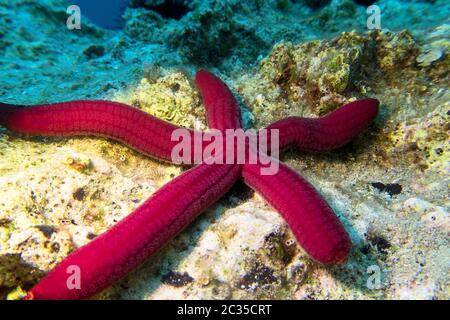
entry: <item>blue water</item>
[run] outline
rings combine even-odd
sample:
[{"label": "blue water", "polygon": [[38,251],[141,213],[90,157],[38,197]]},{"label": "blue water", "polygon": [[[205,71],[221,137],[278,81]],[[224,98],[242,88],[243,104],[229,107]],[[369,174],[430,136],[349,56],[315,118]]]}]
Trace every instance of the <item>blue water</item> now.
[{"label": "blue water", "polygon": [[118,29],[123,26],[122,19],[123,14],[126,8],[130,2],[129,0],[98,0],[94,1],[90,0],[71,0],[72,3],[79,6],[81,12],[93,22],[99,26],[103,28],[110,29]]}]

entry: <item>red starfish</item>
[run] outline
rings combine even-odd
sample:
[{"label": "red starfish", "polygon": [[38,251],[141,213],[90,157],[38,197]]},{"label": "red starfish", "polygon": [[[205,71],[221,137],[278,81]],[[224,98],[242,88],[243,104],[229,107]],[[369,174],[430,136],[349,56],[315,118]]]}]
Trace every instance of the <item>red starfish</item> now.
[{"label": "red starfish", "polygon": [[[332,210],[311,185],[293,170],[280,162],[276,175],[261,175],[262,161],[255,164],[210,164],[200,163],[161,188],[131,214],[94,240],[70,254],[33,288],[29,291],[27,299],[77,299],[89,297],[112,284],[159,250],[202,212],[224,195],[239,178],[262,195],[286,220],[303,249],[315,260],[324,264],[341,263],[347,259],[351,246],[350,238]],[[0,124],[16,132],[31,135],[54,136],[93,135],[108,137],[120,141],[138,151],[161,160],[171,161],[171,152],[176,143],[171,141],[171,133],[178,127],[123,104],[105,101],[76,101],[64,103],[27,107],[0,104]],[[350,103],[322,118],[314,119],[291,117],[273,123],[267,129],[279,129],[280,145],[282,149],[294,144],[301,150],[312,151],[323,151],[337,148],[347,143],[373,120],[378,111],[378,100],[365,99]],[[206,71],[198,71],[196,78],[206,108],[209,127],[221,130],[242,128],[239,107],[228,87],[219,79]],[[79,268],[81,289],[70,289],[67,284],[73,266]],[[253,152],[247,146],[245,152],[249,154]]]}]

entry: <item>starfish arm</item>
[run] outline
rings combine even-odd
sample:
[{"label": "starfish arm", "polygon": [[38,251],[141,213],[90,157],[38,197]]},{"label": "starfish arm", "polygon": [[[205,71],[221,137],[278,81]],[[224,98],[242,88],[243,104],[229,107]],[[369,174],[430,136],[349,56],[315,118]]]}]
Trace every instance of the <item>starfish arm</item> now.
[{"label": "starfish arm", "polygon": [[315,260],[324,264],[331,264],[344,262],[347,258],[351,247],[351,241],[343,226],[330,207],[312,186],[298,174],[279,161],[279,169],[275,175],[261,175],[260,171],[263,166],[259,164],[244,164],[242,170],[242,176],[246,184],[263,196],[264,199],[284,217],[302,248]]},{"label": "starfish arm", "polygon": [[316,152],[332,150],[341,147],[349,142],[369,125],[377,115],[379,103],[378,100],[368,98],[352,102],[341,107],[326,116],[317,119],[297,117],[289,117],[276,122],[267,127],[268,130],[275,129],[279,129],[280,149],[283,149],[291,145],[296,145],[300,150]]},{"label": "starfish arm", "polygon": [[206,110],[207,116],[208,126],[213,129],[217,129],[221,130],[242,128],[240,109],[238,104],[232,93],[226,84],[216,76],[209,72],[204,70],[199,70],[196,75],[196,83],[201,93]]},{"label": "starfish arm", "polygon": [[[175,236],[204,210],[224,195],[238,178],[240,173],[240,166],[234,165],[211,165],[201,164],[189,170],[166,185],[159,190],[127,217],[115,225],[111,229],[71,254],[66,258],[35,286],[31,290],[28,295],[28,299],[81,299],[89,297],[105,288],[129,272],[162,247]],[[79,270],[80,289],[68,289],[72,270]]]},{"label": "starfish arm", "polygon": [[[0,103],[0,124],[15,132],[30,135],[53,136],[68,136],[91,135],[107,137],[119,141],[144,154],[160,160],[172,162],[171,153],[174,147],[179,142],[171,141],[172,132],[180,127],[164,121],[137,109],[121,103],[106,101],[74,101],[45,105],[22,107]],[[187,129],[191,137],[192,142],[194,130]]]}]

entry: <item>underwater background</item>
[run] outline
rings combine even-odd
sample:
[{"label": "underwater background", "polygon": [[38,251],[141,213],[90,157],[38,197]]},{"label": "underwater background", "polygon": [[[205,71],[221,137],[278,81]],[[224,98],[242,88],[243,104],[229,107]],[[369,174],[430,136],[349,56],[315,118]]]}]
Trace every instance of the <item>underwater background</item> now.
[{"label": "underwater background", "polygon": [[[449,91],[450,5],[449,1],[257,0],[160,0],[98,1],[97,5],[108,3],[104,10],[89,7],[89,1],[43,0],[5,0],[0,3],[0,103],[28,105],[85,99],[107,99],[126,103],[165,120],[191,128],[207,129],[201,98],[192,79],[197,69],[208,68],[225,81],[238,98],[247,128],[260,128],[276,120],[290,115],[318,117],[350,101],[365,97],[378,98],[382,109],[374,124],[348,146],[328,154],[312,155],[290,150],[281,159],[311,182],[334,209],[352,238],[353,247],[348,263],[327,268],[312,261],[298,245],[282,217],[253,192],[240,183],[155,256],[120,281],[94,298],[104,299],[450,299],[449,198]],[[182,172],[182,168],[157,162],[113,141],[92,137],[63,139],[26,138],[0,127],[0,299],[17,299],[73,250],[85,244],[115,224],[166,183]],[[74,28],[73,11],[66,9],[74,3],[81,7],[80,29]]]}]

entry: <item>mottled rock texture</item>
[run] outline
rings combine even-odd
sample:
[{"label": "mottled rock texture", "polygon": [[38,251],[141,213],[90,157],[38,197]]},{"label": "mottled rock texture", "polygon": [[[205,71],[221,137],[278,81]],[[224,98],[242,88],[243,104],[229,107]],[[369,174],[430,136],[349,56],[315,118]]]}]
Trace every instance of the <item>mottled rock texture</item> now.
[{"label": "mottled rock texture", "polygon": [[[19,0],[0,5],[0,100],[9,103],[34,104],[84,98],[122,101],[162,118],[187,127],[206,128],[205,117],[201,101],[191,77],[198,67],[210,67],[229,84],[240,102],[246,127],[260,128],[276,119],[291,115],[320,116],[347,102],[366,96],[381,100],[381,113],[369,129],[349,145],[334,153],[315,155],[287,152],[283,160],[313,183],[335,210],[351,235],[354,245],[348,264],[326,268],[311,261],[297,245],[282,218],[253,192],[239,184],[158,254],[97,298],[170,299],[174,298],[223,299],[235,298],[320,299],[405,298],[448,299],[449,238],[448,194],[449,172],[449,59],[448,24],[444,23],[448,6],[447,1],[425,2],[389,1],[389,6],[382,4],[382,31],[366,30],[366,9],[348,0],[336,0],[323,7],[311,9],[301,1],[192,1],[181,17],[169,17],[155,9],[159,1],[138,2],[125,13],[125,29],[116,32],[102,30],[84,20],[81,31],[68,31],[65,26],[64,0],[38,1]],[[21,289],[28,289],[72,250],[86,243],[124,217],[162,185],[181,173],[183,169],[154,161],[116,143],[97,138],[51,139],[20,137],[2,129],[0,138],[0,298],[18,298]],[[434,10],[433,19],[422,14],[423,10]]]}]

